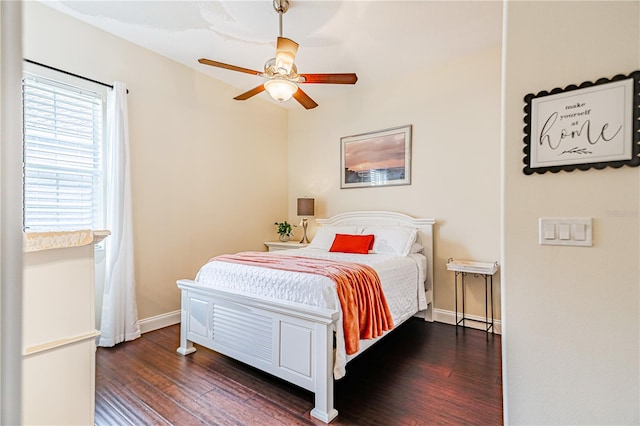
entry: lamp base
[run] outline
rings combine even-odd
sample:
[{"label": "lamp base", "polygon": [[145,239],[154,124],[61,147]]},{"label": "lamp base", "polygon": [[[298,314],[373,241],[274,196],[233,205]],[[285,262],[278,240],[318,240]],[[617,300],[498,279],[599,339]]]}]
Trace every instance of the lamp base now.
[{"label": "lamp base", "polygon": [[306,244],[310,243],[310,242],[307,237],[307,229],[308,223],[307,218],[303,218],[302,220],[303,234],[302,241],[301,239],[300,243],[306,243]]}]

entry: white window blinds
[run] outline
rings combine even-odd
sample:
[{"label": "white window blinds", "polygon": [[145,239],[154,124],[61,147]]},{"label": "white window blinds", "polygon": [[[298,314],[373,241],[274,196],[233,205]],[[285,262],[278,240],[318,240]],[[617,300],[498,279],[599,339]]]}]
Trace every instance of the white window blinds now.
[{"label": "white window blinds", "polygon": [[102,144],[103,98],[100,94],[43,78],[25,74],[23,81],[24,148],[24,227],[33,230],[101,229],[103,220]]}]

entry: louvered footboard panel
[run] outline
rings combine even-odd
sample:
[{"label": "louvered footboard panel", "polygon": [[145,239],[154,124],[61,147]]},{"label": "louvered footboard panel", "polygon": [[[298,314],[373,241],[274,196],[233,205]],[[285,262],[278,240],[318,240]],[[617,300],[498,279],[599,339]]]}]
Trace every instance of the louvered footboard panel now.
[{"label": "louvered footboard panel", "polygon": [[244,311],[240,312],[237,306],[225,306],[219,303],[214,303],[212,317],[212,340],[234,351],[242,352],[270,364],[272,363],[273,349],[273,340],[272,335],[273,323],[273,319],[266,316]]},{"label": "louvered footboard panel", "polygon": [[263,370],[311,391],[316,389],[314,373],[316,342],[315,333],[320,332],[318,337],[327,332],[323,329],[316,331],[318,324],[304,319],[294,318],[274,312],[215,298],[210,296],[188,292],[186,298],[186,327],[188,340]]}]

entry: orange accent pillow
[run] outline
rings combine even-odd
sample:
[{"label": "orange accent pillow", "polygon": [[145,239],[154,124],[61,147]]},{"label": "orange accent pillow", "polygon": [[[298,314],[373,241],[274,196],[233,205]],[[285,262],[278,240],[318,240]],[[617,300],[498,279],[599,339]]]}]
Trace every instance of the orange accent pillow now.
[{"label": "orange accent pillow", "polygon": [[374,240],[374,234],[365,235],[336,234],[332,245],[329,251],[332,252],[339,252],[350,253],[367,254],[373,248]]}]

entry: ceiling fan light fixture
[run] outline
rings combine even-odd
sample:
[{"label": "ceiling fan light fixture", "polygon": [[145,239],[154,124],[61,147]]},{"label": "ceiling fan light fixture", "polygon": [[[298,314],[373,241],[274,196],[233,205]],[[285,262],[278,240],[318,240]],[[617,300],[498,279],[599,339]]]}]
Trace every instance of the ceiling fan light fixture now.
[{"label": "ceiling fan light fixture", "polygon": [[272,98],[280,102],[284,102],[290,99],[293,95],[298,89],[298,86],[294,83],[290,81],[282,79],[273,79],[265,82],[264,86]]}]

